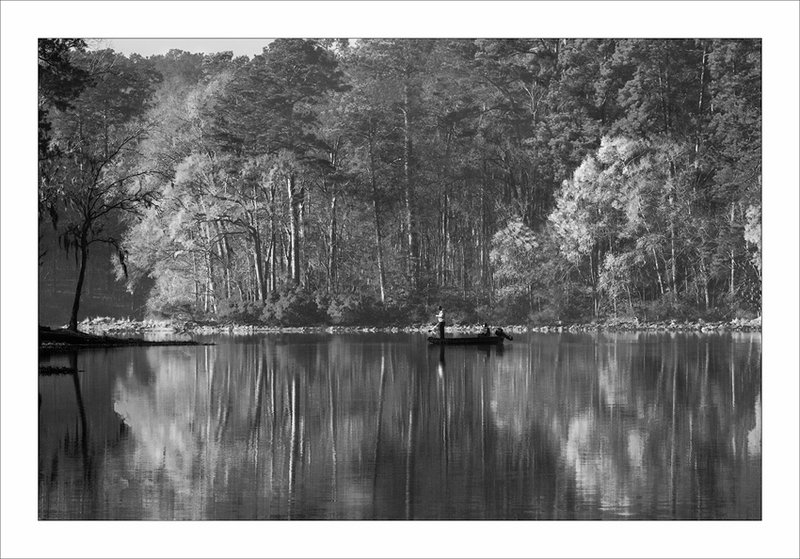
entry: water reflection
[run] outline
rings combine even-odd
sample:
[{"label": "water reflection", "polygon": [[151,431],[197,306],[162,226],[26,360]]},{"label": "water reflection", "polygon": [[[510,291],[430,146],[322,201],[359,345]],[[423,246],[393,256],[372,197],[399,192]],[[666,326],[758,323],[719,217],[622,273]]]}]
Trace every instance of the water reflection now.
[{"label": "water reflection", "polygon": [[505,350],[462,347],[427,348],[424,338],[407,335],[307,335],[219,337],[215,346],[130,348],[88,351],[51,359],[79,370],[75,375],[40,376],[39,509],[41,518],[156,519],[428,519],[761,518],[761,344],[759,335],[627,334],[608,335],[538,334],[520,335]]}]

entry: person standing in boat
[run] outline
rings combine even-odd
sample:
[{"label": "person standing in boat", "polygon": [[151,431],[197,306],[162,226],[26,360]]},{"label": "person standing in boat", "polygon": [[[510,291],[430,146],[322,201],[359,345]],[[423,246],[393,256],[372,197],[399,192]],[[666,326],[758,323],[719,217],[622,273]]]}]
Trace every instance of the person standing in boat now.
[{"label": "person standing in boat", "polygon": [[437,324],[439,332],[440,337],[442,340],[445,336],[445,313],[441,305],[438,308],[437,318],[438,324]]}]

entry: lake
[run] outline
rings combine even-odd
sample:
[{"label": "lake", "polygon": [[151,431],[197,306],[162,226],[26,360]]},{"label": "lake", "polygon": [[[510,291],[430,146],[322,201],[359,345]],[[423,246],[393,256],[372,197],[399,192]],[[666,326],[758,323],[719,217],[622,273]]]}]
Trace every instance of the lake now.
[{"label": "lake", "polygon": [[79,374],[39,376],[39,519],[761,519],[761,335],[757,333],[675,333],[519,334],[503,348],[429,347],[423,334],[317,334],[204,337],[216,345],[101,349],[44,357],[41,363],[78,366]]}]

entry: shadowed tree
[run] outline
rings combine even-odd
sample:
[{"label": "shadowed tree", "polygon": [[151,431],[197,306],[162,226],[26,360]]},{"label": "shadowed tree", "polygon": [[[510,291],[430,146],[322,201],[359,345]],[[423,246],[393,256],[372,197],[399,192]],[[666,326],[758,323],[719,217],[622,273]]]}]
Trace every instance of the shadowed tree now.
[{"label": "shadowed tree", "polygon": [[[72,107],[72,102],[91,81],[91,77],[87,71],[73,63],[73,53],[85,51],[86,43],[81,39],[39,39],[38,46],[38,165],[39,181],[38,212],[40,221],[49,218],[55,228],[58,221],[57,207],[58,185],[52,178],[58,152],[53,142],[50,118],[50,111],[66,111]],[[40,246],[40,259],[46,254],[45,250]]]},{"label": "shadowed tree", "polygon": [[96,243],[107,243],[117,248],[120,260],[125,261],[119,247],[119,217],[126,212],[135,212],[152,202],[156,194],[146,177],[151,171],[140,161],[138,148],[151,126],[143,117],[154,85],[160,77],[139,57],[127,58],[108,50],[77,55],[74,62],[93,77],[93,83],[71,102],[71,106],[51,111],[49,119],[52,129],[52,142],[59,153],[52,164],[50,180],[58,186],[59,242],[68,251],[74,250],[79,262],[79,272],[68,328],[76,330],[82,292],[90,246]]}]

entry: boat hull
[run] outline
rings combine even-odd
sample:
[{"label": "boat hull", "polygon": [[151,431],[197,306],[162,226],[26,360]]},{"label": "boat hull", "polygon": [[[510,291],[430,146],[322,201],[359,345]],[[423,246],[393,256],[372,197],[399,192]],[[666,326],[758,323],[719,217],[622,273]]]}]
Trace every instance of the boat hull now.
[{"label": "boat hull", "polygon": [[455,337],[449,338],[429,337],[427,338],[429,343],[435,345],[501,345],[504,341],[504,337],[494,336],[479,336],[477,337]]}]

